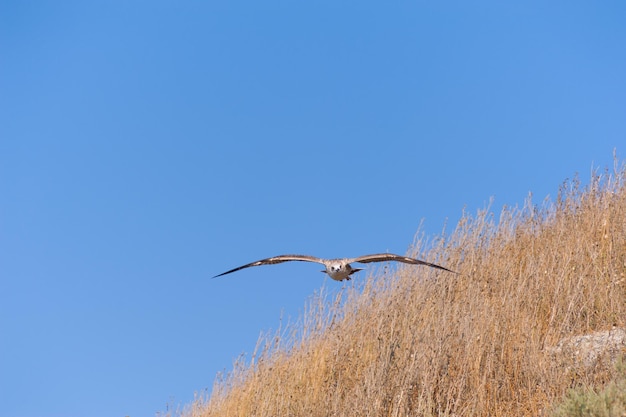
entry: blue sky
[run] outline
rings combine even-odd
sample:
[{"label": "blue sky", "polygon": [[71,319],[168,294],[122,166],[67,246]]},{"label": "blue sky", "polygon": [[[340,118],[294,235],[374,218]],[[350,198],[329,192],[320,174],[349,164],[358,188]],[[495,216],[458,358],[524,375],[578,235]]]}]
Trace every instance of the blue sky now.
[{"label": "blue sky", "polygon": [[195,392],[211,389],[217,371],[229,370],[235,357],[252,351],[261,332],[277,328],[282,316],[298,316],[306,300],[323,286],[342,288],[319,273],[319,265],[298,263],[248,269],[213,281],[210,277],[244,263],[284,253],[302,253],[325,257],[340,257],[387,251],[403,254],[408,250],[421,222],[427,237],[453,227],[465,207],[472,214],[494,197],[494,208],[522,203],[530,191],[539,202],[577,172],[587,181],[592,167],[611,166],[614,147],[622,158],[626,149],[626,5],[618,1],[495,2],[343,1],[291,2],[116,1],[4,2],[0,6],[0,363],[1,416],[153,416],[170,405],[190,403]]}]

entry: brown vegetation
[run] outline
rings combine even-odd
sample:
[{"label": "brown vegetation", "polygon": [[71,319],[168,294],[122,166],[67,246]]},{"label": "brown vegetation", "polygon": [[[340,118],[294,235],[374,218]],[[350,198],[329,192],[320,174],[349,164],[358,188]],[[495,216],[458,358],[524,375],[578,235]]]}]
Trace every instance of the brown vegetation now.
[{"label": "brown vegetation", "polygon": [[394,274],[382,273],[341,291],[337,297],[318,296],[309,302],[301,321],[263,340],[250,365],[241,361],[230,374],[217,380],[210,398],[196,400],[182,415],[195,417],[224,416],[543,416],[573,386],[601,384],[613,379],[614,367],[600,360],[592,367],[581,367],[554,359],[549,351],[564,337],[625,326],[626,312],[626,197],[624,166],[615,167],[614,171],[595,175],[585,188],[575,180],[564,183],[556,200],[536,206],[529,199],[522,208],[505,208],[497,219],[487,208],[474,216],[464,215],[452,235],[431,242],[417,241],[410,255],[421,254],[429,247],[423,258],[459,271],[458,275],[423,268],[399,267]]}]

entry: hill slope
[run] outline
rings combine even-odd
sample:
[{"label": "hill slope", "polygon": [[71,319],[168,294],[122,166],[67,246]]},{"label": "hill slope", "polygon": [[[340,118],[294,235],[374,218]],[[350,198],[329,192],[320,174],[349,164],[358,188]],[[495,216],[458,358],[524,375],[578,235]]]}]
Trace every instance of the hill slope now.
[{"label": "hill slope", "polygon": [[[216,381],[211,398],[199,399],[182,414],[189,416],[342,416],[485,415],[494,416],[541,415],[569,389],[580,384],[600,384],[613,378],[613,367],[603,360],[588,368],[555,360],[549,349],[564,337],[625,326],[626,310],[626,209],[625,169],[621,167],[594,177],[587,187],[581,188],[576,180],[564,184],[556,201],[537,206],[528,201],[522,208],[506,209],[497,217],[485,209],[474,216],[464,216],[450,237],[437,240],[423,257],[461,272],[458,276],[425,268],[400,267],[393,276],[374,276],[357,288],[347,289],[336,299],[316,298],[310,302],[302,321],[263,341],[251,364],[240,363],[229,375]],[[422,253],[425,243],[417,242],[412,254]]]}]

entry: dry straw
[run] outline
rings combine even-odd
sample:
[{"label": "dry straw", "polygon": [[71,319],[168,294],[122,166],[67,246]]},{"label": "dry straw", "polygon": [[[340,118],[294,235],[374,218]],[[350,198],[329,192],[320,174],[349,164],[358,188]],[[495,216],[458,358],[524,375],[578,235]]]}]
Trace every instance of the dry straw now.
[{"label": "dry straw", "polygon": [[259,416],[541,416],[573,386],[602,384],[613,377],[612,367],[600,361],[595,367],[585,368],[559,362],[547,352],[563,337],[626,326],[626,195],[624,166],[616,164],[613,170],[594,174],[589,184],[583,188],[577,179],[565,182],[555,201],[536,206],[529,198],[521,208],[504,208],[498,218],[487,208],[472,216],[465,214],[452,234],[429,243],[419,238],[409,255],[417,255],[459,271],[459,275],[418,268],[401,267],[393,275],[381,273],[329,297],[323,292],[309,301],[304,315],[297,321],[262,339],[252,361],[240,360],[229,374],[217,379],[210,398],[199,398],[182,413],[186,416]]}]

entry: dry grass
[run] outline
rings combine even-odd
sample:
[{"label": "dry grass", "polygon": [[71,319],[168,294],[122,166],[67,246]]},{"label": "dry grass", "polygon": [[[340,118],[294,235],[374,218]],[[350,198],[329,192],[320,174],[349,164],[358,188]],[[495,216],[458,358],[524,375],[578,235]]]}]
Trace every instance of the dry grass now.
[{"label": "dry grass", "polygon": [[275,335],[263,339],[251,363],[239,362],[230,374],[217,380],[210,398],[200,398],[188,407],[183,416],[203,417],[220,416],[541,416],[573,386],[602,384],[613,377],[614,368],[610,365],[585,368],[554,363],[547,350],[563,337],[626,325],[626,170],[617,164],[613,171],[595,175],[585,188],[575,179],[564,184],[556,201],[534,206],[529,198],[522,208],[505,208],[497,219],[487,208],[474,216],[465,215],[449,238],[416,242],[412,252],[417,255],[430,248],[423,257],[461,272],[458,276],[425,268],[402,267],[393,275],[377,275],[330,298],[322,294],[311,299],[300,322],[285,327]]}]

